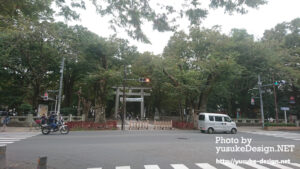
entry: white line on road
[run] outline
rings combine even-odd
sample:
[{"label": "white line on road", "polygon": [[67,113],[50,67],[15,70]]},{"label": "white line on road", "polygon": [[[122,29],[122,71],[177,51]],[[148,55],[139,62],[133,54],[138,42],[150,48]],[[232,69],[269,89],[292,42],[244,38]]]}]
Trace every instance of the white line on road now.
[{"label": "white line on road", "polygon": [[116,169],[130,169],[130,166],[117,166]]},{"label": "white line on road", "polygon": [[171,164],[171,166],[175,169],[188,169],[185,165],[181,164]]},{"label": "white line on road", "polygon": [[1,142],[0,140],[0,144],[10,144],[15,142]]},{"label": "white line on road", "polygon": [[21,141],[18,139],[7,139],[1,140],[0,138],[0,142],[3,141]]},{"label": "white line on road", "polygon": [[263,166],[255,163],[249,162],[247,163],[245,163],[245,164],[257,169],[270,169],[268,168]]},{"label": "white line on road", "polygon": [[281,169],[292,169],[294,168],[287,167],[277,163],[267,163],[267,164],[275,167]]},{"label": "white line on road", "polygon": [[207,163],[196,163],[196,165],[203,169],[216,169],[216,168]]},{"label": "white line on road", "polygon": [[236,165],[232,163],[219,163],[230,168],[235,169],[244,169],[244,168]]},{"label": "white line on road", "polygon": [[158,165],[144,165],[145,169],[160,169]]},{"label": "white line on road", "polygon": [[298,163],[288,163],[291,165],[298,167],[300,167],[300,164]]}]

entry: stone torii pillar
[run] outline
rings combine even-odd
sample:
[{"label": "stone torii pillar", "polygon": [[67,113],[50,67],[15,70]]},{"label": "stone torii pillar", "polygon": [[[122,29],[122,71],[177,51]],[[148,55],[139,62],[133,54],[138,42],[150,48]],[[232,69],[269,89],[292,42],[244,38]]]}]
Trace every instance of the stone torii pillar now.
[{"label": "stone torii pillar", "polygon": [[144,109],[144,89],[141,89],[141,99],[142,97],[141,104],[141,118],[142,120],[145,116]]}]

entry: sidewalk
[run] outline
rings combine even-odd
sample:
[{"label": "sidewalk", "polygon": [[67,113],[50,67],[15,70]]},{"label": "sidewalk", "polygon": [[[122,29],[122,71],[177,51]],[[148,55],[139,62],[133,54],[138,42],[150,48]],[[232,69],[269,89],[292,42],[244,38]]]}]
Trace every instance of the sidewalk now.
[{"label": "sidewalk", "polygon": [[[35,128],[25,127],[7,127],[5,131],[4,132],[41,132],[38,130],[33,129]],[[0,129],[0,133],[3,133],[2,130],[2,126]]]}]

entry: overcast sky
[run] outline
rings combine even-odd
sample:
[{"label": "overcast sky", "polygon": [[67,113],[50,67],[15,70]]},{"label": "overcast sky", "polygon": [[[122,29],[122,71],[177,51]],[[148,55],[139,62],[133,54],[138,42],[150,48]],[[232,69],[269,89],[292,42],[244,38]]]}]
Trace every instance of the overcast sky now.
[{"label": "overcast sky", "polygon": [[[222,32],[228,34],[232,28],[236,28],[245,29],[257,39],[261,38],[265,30],[273,28],[277,24],[283,22],[288,22],[300,16],[300,0],[269,0],[268,4],[260,7],[259,9],[251,9],[247,14],[243,15],[237,14],[231,15],[224,14],[223,9],[214,10],[210,10],[208,17],[204,21],[202,26],[209,28],[215,25],[222,25]],[[91,31],[103,37],[108,37],[114,33],[109,28],[108,20],[97,15],[93,7],[88,5],[86,10],[81,12],[81,21],[68,23],[72,25],[76,24],[80,24],[87,28]],[[140,52],[149,51],[155,54],[161,54],[168,41],[173,32],[165,32],[161,33],[152,30],[152,25],[144,25],[143,28],[150,40],[152,44],[144,44],[140,42],[134,40],[130,40],[130,44],[137,46]],[[124,32],[118,32],[118,36],[122,38],[128,38]],[[188,24],[184,22],[180,25],[184,30],[188,30],[187,27],[183,26]],[[176,0],[171,0],[174,2]]]}]

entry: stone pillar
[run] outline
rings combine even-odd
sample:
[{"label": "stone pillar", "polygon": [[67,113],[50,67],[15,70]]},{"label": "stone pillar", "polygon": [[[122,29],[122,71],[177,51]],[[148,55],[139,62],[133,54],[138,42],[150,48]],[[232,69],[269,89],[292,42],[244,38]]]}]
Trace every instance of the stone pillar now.
[{"label": "stone pillar", "polygon": [[69,122],[73,121],[72,120],[72,114],[69,114]]},{"label": "stone pillar", "polygon": [[145,115],[144,114],[144,89],[141,89],[141,99],[142,97],[141,104],[141,119],[144,119]]},{"label": "stone pillar", "polygon": [[6,146],[0,146],[0,169],[6,169]]},{"label": "stone pillar", "polygon": [[33,118],[33,114],[28,114],[26,120],[27,126],[32,127],[32,123],[34,122]]},{"label": "stone pillar", "polygon": [[82,121],[86,121],[86,119],[85,114],[82,114],[82,120],[81,118]]}]

